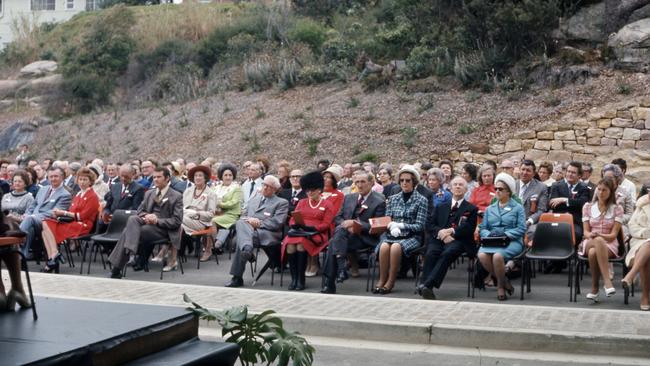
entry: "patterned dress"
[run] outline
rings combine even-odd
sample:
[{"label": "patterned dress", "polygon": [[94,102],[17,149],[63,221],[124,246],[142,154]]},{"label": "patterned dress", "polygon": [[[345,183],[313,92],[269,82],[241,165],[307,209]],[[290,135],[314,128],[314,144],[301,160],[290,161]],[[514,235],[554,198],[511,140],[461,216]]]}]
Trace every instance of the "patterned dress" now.
[{"label": "patterned dress", "polygon": [[[603,234],[610,234],[616,221],[622,224],[624,213],[622,206],[618,204],[610,206],[605,213],[599,211],[597,201],[587,203],[583,206],[582,215],[582,222],[589,222],[591,232]],[[607,242],[607,247],[614,257],[618,257],[620,255],[618,250],[619,244],[616,238]],[[580,246],[579,255],[585,255],[584,248],[585,244],[588,239],[584,239]]]},{"label": "patterned dress", "polygon": [[[389,197],[387,203],[386,216],[390,216],[393,222],[404,223],[406,227],[401,230],[401,236],[395,238],[388,232],[383,233],[380,239],[379,243],[399,243],[402,249],[404,255],[408,257],[413,251],[421,246],[428,213],[428,204],[426,198],[414,190],[410,198],[405,203],[404,198],[404,191]],[[379,252],[380,244],[376,248],[376,252]]]}]

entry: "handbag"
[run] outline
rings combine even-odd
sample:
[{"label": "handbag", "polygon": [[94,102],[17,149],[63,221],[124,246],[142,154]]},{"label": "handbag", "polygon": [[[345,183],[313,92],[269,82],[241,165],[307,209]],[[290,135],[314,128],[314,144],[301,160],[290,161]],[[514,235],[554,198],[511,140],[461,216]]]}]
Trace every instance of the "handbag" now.
[{"label": "handbag", "polygon": [[74,221],[75,221],[73,217],[65,216],[60,216],[55,220],[60,223],[70,223]]},{"label": "handbag", "polygon": [[504,235],[502,236],[498,236],[486,237],[481,239],[481,246],[486,247],[490,247],[503,248],[508,246],[510,242],[510,238]]}]

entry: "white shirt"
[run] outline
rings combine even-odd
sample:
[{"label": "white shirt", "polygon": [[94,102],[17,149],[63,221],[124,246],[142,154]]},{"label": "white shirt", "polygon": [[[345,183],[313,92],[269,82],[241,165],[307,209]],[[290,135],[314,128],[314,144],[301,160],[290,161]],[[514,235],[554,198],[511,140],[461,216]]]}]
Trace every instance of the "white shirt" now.
[{"label": "white shirt", "polygon": [[464,200],[465,199],[461,199],[457,201],[453,198],[453,196],[452,195],[451,205],[452,209],[457,203],[457,208],[461,205]]},{"label": "white shirt", "polygon": [[628,179],[626,177],[621,184],[620,186],[624,188],[629,192],[630,196],[634,198],[637,197],[637,192],[635,184]]}]

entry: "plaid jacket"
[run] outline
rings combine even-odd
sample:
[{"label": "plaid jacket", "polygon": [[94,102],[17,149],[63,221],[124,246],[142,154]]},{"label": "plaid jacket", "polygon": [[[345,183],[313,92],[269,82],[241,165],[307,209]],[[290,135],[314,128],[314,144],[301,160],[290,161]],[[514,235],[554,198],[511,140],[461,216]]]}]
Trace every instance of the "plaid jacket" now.
[{"label": "plaid jacket", "polygon": [[414,190],[412,195],[408,201],[404,203],[403,194],[397,194],[389,197],[388,199],[386,215],[391,217],[394,222],[404,223],[405,227],[402,231],[402,236],[416,235],[420,234],[424,231],[428,214],[428,204],[426,198]]}]

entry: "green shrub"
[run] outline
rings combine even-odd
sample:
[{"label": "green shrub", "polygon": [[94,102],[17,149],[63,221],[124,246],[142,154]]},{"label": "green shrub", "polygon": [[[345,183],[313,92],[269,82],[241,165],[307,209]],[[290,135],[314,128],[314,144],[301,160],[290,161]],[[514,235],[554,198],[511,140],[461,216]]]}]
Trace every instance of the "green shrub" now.
[{"label": "green shrub", "polygon": [[408,75],[412,78],[422,78],[430,76],[433,72],[434,66],[434,55],[432,50],[425,46],[418,46],[412,49],[406,61]]},{"label": "green shrub", "polygon": [[200,83],[202,72],[200,68],[195,64],[192,63],[184,65],[170,65],[163,69],[156,77],[151,97],[155,100],[165,100],[174,103],[179,103],[197,98],[201,95]]},{"label": "green shrub", "polygon": [[264,58],[259,58],[244,64],[244,74],[248,85],[255,91],[260,91],[268,89],[273,85],[275,78],[273,68],[269,60]]},{"label": "green shrub", "polygon": [[70,46],[64,50],[64,55],[62,66],[64,77],[69,77],[81,74],[94,74],[100,77],[112,78],[121,74],[128,68],[130,54],[134,48],[135,43],[128,30],[135,20],[133,12],[124,6],[116,6],[102,12],[93,23],[89,32],[85,34],[79,46]]},{"label": "green shrub", "polygon": [[312,51],[317,54],[320,53],[321,47],[327,38],[326,34],[327,32],[326,28],[316,21],[309,19],[298,19],[288,31],[288,38],[290,41],[303,43],[309,45]]},{"label": "green shrub", "polygon": [[337,37],[338,38],[331,39],[324,42],[321,48],[322,55],[325,63],[329,63],[333,61],[343,61],[349,64],[353,63],[356,57],[357,53],[356,45],[350,41]]},{"label": "green shrub", "polygon": [[300,69],[298,63],[294,60],[287,60],[283,59],[279,66],[279,87],[283,90],[287,90],[293,88],[297,84],[299,76]]},{"label": "green shrub", "polygon": [[413,127],[404,127],[406,128],[402,128],[401,132],[402,136],[402,141],[405,147],[409,149],[413,148],[416,145],[417,141],[417,128]]},{"label": "green shrub", "polygon": [[243,16],[226,25],[215,28],[212,32],[197,45],[197,62],[203,69],[206,74],[210,71],[214,64],[221,61],[226,58],[226,54],[229,50],[229,40],[237,35],[244,34],[248,34],[256,41],[263,41],[267,39],[266,32],[267,21],[263,15],[259,13],[252,13]]},{"label": "green shrub", "polygon": [[362,79],[363,88],[365,92],[372,92],[377,90],[381,90],[385,91],[392,81],[392,77],[388,75],[384,75],[383,73],[374,73],[369,75]]},{"label": "green shrub", "polygon": [[82,113],[88,113],[100,106],[106,105],[110,103],[110,98],[115,86],[113,80],[95,75],[89,74],[80,74],[65,78],[62,87],[66,95],[66,99],[70,102],[74,109]]},{"label": "green shrub", "polygon": [[355,162],[361,163],[366,162],[378,163],[379,161],[379,155],[373,152],[364,152],[362,153],[358,153],[354,159],[352,160]]},{"label": "green shrub", "polygon": [[328,77],[327,73],[325,69],[322,65],[307,65],[300,70],[299,77],[300,83],[304,85],[310,85],[319,84],[328,81]]},{"label": "green shrub", "polygon": [[137,58],[143,69],[145,76],[149,77],[156,74],[167,65],[184,65],[192,61],[194,56],[193,44],[185,40],[177,39],[172,39],[163,42],[151,52],[138,54]]}]

